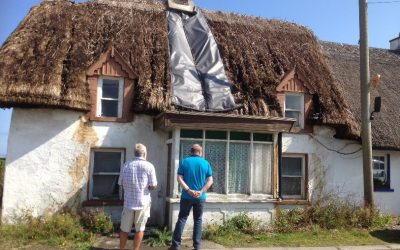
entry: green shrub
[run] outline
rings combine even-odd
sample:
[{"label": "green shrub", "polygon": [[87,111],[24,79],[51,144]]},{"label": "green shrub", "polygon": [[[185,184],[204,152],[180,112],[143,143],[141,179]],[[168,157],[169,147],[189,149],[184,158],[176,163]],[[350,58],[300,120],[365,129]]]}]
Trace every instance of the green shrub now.
[{"label": "green shrub", "polygon": [[273,230],[277,232],[292,232],[296,230],[309,229],[314,225],[324,229],[358,228],[382,228],[386,226],[392,221],[390,216],[381,214],[376,208],[366,208],[355,205],[348,201],[344,201],[337,197],[332,197],[321,202],[314,203],[310,206],[303,209],[297,208],[283,211],[279,209],[277,209],[276,215],[272,223]]},{"label": "green shrub", "polygon": [[228,218],[227,225],[228,227],[232,227],[235,229],[242,231],[246,231],[254,229],[255,224],[256,224],[254,219],[250,218],[247,213],[241,213],[237,215],[229,219]]},{"label": "green shrub", "polygon": [[111,219],[107,214],[102,211],[94,210],[96,211],[85,211],[81,212],[81,218],[80,220],[83,227],[93,233],[102,234],[104,235],[109,234],[113,232],[113,224]]},{"label": "green shrub", "polygon": [[215,237],[234,237],[235,234],[239,232],[247,234],[254,234],[261,231],[261,222],[250,217],[249,217],[247,213],[241,213],[236,215],[229,219],[222,225],[212,224],[206,226],[203,235],[204,239],[212,239]]},{"label": "green shrub", "polygon": [[167,228],[162,229],[164,230],[156,229],[154,230],[154,234],[145,240],[145,243],[152,247],[165,247],[170,245],[171,243],[172,237],[172,233],[170,230],[169,232]]},{"label": "green shrub", "polygon": [[56,215],[38,218],[34,218],[30,216],[26,216],[20,220],[18,224],[2,225],[0,228],[0,242],[11,242],[15,247],[34,243],[52,246],[56,246],[80,248],[89,248],[93,243],[92,234],[85,231],[80,224],[79,219],[76,215],[68,214],[56,214]]},{"label": "green shrub", "polygon": [[305,210],[302,208],[296,208],[288,210],[282,210],[278,208],[276,212],[276,214],[275,218],[272,223],[272,229],[276,232],[280,232],[284,233],[297,231],[298,230],[303,227],[307,224],[306,221],[307,220]]}]

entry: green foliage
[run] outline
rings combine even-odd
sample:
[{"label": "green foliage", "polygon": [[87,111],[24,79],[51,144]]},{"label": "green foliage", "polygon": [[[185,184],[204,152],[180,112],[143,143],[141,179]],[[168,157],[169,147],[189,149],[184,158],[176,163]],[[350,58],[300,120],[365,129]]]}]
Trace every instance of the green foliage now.
[{"label": "green foliage", "polygon": [[278,209],[274,220],[272,223],[273,230],[276,232],[293,232],[299,230],[309,230],[314,224],[320,228],[325,229],[360,228],[382,228],[387,226],[391,221],[391,217],[387,215],[384,215],[374,208],[366,208],[355,205],[347,201],[342,201],[339,199],[328,199],[323,202],[319,202],[303,209],[298,208],[287,210],[282,210]]},{"label": "green foliage", "polygon": [[278,208],[276,212],[276,217],[272,223],[273,229],[276,232],[293,232],[297,230],[303,226],[306,222],[306,218],[305,216],[304,209],[300,208],[297,208],[289,210],[282,210]]},{"label": "green foliage", "polygon": [[372,228],[378,229],[382,229],[387,227],[389,225],[394,223],[393,218],[391,215],[383,214],[378,213],[378,214],[374,216],[374,218],[372,222]]},{"label": "green foliage", "polygon": [[105,235],[109,234],[113,232],[113,224],[111,218],[105,213],[102,211],[97,210],[93,211],[82,211],[80,221],[84,228],[88,230],[93,233],[101,234]]},{"label": "green foliage", "polygon": [[256,224],[254,219],[250,218],[247,213],[240,213],[240,214],[231,218],[227,221],[228,226],[238,230],[245,231],[253,230],[255,225]]},{"label": "green foliage", "polygon": [[156,229],[154,230],[154,234],[145,240],[145,243],[152,247],[165,247],[170,245],[171,243],[172,237],[172,233],[170,230],[169,232],[167,228],[162,229],[164,230]]},{"label": "green foliage", "polygon": [[5,242],[10,242],[14,246],[21,246],[35,243],[35,244],[52,246],[71,247],[78,249],[88,249],[94,242],[94,240],[91,233],[86,232],[80,225],[79,219],[76,215],[68,214],[57,214],[52,216],[46,217],[34,218],[30,216],[26,216],[22,219],[17,224],[3,225],[0,228],[0,243],[5,245]]},{"label": "green foliage", "polygon": [[212,239],[216,237],[235,237],[236,233],[255,234],[261,230],[261,222],[249,217],[247,213],[241,213],[229,219],[222,225],[213,224],[205,226],[204,234],[204,238],[208,239]]}]

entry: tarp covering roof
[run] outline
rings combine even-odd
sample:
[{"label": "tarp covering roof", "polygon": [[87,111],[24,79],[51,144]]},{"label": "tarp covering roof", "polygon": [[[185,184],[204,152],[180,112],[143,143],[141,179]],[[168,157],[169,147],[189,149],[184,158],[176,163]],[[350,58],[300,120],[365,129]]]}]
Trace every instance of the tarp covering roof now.
[{"label": "tarp covering roof", "polygon": [[[161,2],[132,0],[118,1],[96,1],[78,4],[63,0],[44,2],[33,8],[11,36],[6,41],[0,49],[0,107],[37,107],[60,108],[85,111],[90,109],[89,89],[86,80],[86,71],[110,46],[114,46],[132,67],[134,75],[135,92],[133,111],[143,113],[154,114],[173,109],[169,104],[171,100],[167,24],[165,7]],[[344,97],[343,89],[335,81],[317,39],[309,29],[292,23],[217,12],[204,12],[220,50],[228,77],[234,86],[232,90],[236,103],[244,105],[241,109],[234,111],[238,114],[266,116],[282,116],[276,93],[276,88],[285,75],[295,68],[297,73],[307,80],[307,87],[314,98],[314,111],[322,114],[318,123],[336,127],[339,137],[358,138],[360,134],[360,128],[349,103]]]}]

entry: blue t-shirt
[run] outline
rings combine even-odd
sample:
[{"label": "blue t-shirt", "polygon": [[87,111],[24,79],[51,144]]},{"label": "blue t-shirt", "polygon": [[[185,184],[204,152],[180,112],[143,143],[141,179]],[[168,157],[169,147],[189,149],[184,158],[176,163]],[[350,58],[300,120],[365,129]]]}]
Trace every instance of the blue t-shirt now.
[{"label": "blue t-shirt", "polygon": [[[208,161],[203,158],[199,156],[191,156],[186,158],[181,161],[178,170],[178,175],[183,176],[183,179],[190,189],[194,191],[200,191],[204,186],[208,177],[212,176],[212,170],[210,165]],[[186,199],[196,199],[188,194],[185,190],[182,190],[182,194],[181,198]],[[198,198],[201,200],[206,200],[206,194],[205,192]]]}]

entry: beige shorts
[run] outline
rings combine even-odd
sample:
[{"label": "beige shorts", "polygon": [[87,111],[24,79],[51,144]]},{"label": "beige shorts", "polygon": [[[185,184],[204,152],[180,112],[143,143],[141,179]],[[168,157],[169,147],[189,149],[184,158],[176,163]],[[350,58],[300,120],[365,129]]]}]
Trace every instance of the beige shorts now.
[{"label": "beige shorts", "polygon": [[145,230],[145,228],[147,221],[150,216],[150,212],[151,204],[150,202],[147,207],[145,207],[141,210],[131,210],[124,207],[122,212],[120,229],[124,232],[130,232],[134,223],[135,227],[136,232],[143,231]]}]

